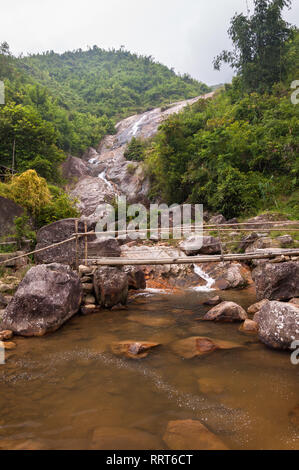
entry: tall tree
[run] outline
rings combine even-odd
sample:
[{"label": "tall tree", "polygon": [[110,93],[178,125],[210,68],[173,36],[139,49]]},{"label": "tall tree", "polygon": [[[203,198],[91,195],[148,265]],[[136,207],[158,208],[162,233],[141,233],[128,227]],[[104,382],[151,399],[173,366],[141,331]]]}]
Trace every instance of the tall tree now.
[{"label": "tall tree", "polygon": [[288,66],[288,43],[293,37],[295,29],[282,18],[282,12],[284,8],[291,8],[292,0],[254,0],[254,10],[253,15],[235,14],[231,21],[231,25],[228,31],[229,36],[232,40],[234,47],[233,51],[229,51],[225,50],[214,59],[214,68],[219,71],[222,62],[229,64],[235,69],[241,78],[245,91],[251,91],[263,92],[269,90],[274,83],[284,80],[286,77]]}]

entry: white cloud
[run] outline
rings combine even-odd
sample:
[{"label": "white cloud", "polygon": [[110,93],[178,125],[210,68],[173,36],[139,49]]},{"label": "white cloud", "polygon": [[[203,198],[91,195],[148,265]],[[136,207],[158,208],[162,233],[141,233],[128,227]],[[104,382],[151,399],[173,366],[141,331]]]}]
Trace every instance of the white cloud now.
[{"label": "white cloud", "polygon": [[[85,48],[89,45],[97,45],[104,48],[119,47],[123,45],[133,52],[149,55],[182,73],[188,72],[193,76],[210,84],[229,80],[232,75],[231,69],[225,68],[220,72],[213,71],[212,60],[223,48],[230,47],[227,31],[230,19],[236,11],[246,11],[246,0],[90,0],[9,0],[0,6],[1,20],[1,32],[0,41],[6,40],[14,53],[34,53],[52,49],[58,52],[78,48]],[[298,24],[299,16],[299,4],[294,1],[293,10],[286,15],[291,22]],[[248,0],[249,6],[253,0]]]}]

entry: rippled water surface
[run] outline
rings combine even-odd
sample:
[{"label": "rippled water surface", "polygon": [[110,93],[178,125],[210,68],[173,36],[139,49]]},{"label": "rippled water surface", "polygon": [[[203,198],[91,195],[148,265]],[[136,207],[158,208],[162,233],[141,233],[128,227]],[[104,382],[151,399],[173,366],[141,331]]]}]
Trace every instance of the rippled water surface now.
[{"label": "rippled water surface", "polygon": [[[127,430],[129,437],[141,431],[160,449],[167,449],[163,437],[168,421],[180,419],[199,419],[231,449],[299,449],[298,434],[289,419],[289,413],[299,402],[298,389],[299,367],[291,364],[289,354],[271,351],[258,342],[255,336],[248,336],[238,331],[239,325],[209,323],[198,320],[208,308],[199,305],[202,300],[212,295],[204,292],[185,292],[181,294],[164,295],[157,293],[136,297],[125,311],[108,311],[87,317],[76,316],[56,333],[42,338],[16,338],[17,349],[9,353],[6,364],[0,366],[0,448],[86,449],[90,447],[97,429],[110,427],[111,441],[117,450],[120,445],[118,427]],[[202,358],[182,359],[176,352],[174,342],[191,336],[204,336],[232,341],[239,344],[241,348],[215,352]],[[114,356],[110,350],[110,343],[123,340],[156,341],[162,345],[151,351],[147,358],[138,361]],[[228,300],[233,300],[246,307],[255,301],[254,293],[235,291],[220,294]],[[131,315],[149,319],[170,319],[166,326],[149,326],[132,319]],[[213,378],[214,388],[206,394],[200,389],[199,380],[211,382]]]}]

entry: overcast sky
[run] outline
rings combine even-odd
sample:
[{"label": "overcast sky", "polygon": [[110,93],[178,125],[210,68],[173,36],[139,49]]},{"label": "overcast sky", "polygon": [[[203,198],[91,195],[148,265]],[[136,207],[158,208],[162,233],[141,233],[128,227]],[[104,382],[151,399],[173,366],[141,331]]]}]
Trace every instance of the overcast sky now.
[{"label": "overcast sky", "polygon": [[[236,11],[247,12],[246,0],[10,0],[6,1],[2,0],[0,8],[1,17],[0,42],[7,40],[14,54],[41,52],[49,49],[58,52],[95,45],[104,48],[119,48],[122,44],[130,51],[152,56],[157,60],[182,73],[188,73],[194,77],[209,84],[213,84],[231,80],[232,72],[227,66],[221,72],[213,71],[212,60],[223,48],[231,48],[227,33],[230,19]],[[299,0],[293,0],[292,11],[286,13],[287,20],[299,26]],[[247,0],[250,8],[252,0]]]}]

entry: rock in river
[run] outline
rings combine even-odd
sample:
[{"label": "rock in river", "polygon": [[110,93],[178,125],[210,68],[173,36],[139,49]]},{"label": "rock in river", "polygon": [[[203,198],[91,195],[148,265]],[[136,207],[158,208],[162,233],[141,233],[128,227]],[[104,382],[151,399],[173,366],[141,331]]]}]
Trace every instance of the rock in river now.
[{"label": "rock in river", "polygon": [[203,318],[203,320],[211,321],[228,322],[232,322],[245,321],[247,318],[247,313],[242,307],[237,304],[233,302],[229,302],[225,301],[211,309]]},{"label": "rock in river", "polygon": [[247,320],[243,321],[245,322],[240,326],[239,330],[244,333],[252,334],[256,334],[258,331],[258,325],[255,321],[247,319]]},{"label": "rock in river", "polygon": [[79,310],[82,296],[80,281],[78,275],[65,265],[53,263],[48,265],[40,265],[30,269],[19,286],[15,295],[6,309],[1,321],[1,328],[11,330],[17,334],[25,336],[40,336],[56,330]]},{"label": "rock in river", "polygon": [[299,308],[292,304],[275,301],[272,301],[265,304],[260,311],[256,313],[254,319],[258,324],[258,335],[260,340],[269,347],[276,349],[290,349],[293,341],[299,340]]},{"label": "rock in river", "polygon": [[189,359],[200,356],[204,356],[213,352],[217,350],[226,349],[232,349],[241,347],[240,345],[235,343],[216,339],[212,339],[207,337],[199,337],[195,336],[176,341],[173,343],[171,347],[175,353],[184,358]]},{"label": "rock in river", "polygon": [[189,420],[184,420],[170,421],[167,426],[166,432],[163,437],[164,442],[166,443],[169,449],[174,450],[227,450],[226,445],[214,434],[207,429],[200,421],[188,419]]},{"label": "rock in river", "polygon": [[160,345],[157,343],[153,343],[144,341],[123,341],[121,342],[116,342],[112,343],[111,348],[113,353],[117,355],[123,355],[128,358],[135,359],[141,359],[146,357],[151,349],[158,347]]},{"label": "rock in river", "polygon": [[299,296],[299,263],[291,261],[277,264],[267,263],[261,264],[253,271],[252,276],[256,285],[257,297],[258,300],[266,299],[273,300],[290,300],[291,298]]},{"label": "rock in river", "polygon": [[110,308],[118,304],[125,305],[127,301],[128,289],[128,279],[127,274],[123,272],[119,269],[114,267],[100,267],[95,271],[94,276],[94,289],[96,296],[98,304],[106,308]]}]

